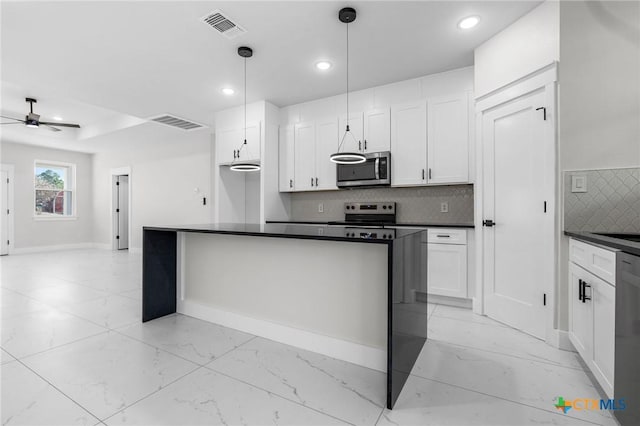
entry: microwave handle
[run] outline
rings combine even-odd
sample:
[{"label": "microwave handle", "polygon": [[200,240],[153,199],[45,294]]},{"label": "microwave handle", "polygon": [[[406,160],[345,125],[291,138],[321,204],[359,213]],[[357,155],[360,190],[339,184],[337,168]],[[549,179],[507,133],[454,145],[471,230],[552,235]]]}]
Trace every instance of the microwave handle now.
[{"label": "microwave handle", "polygon": [[375,167],[374,165],[375,171],[375,179],[378,180],[379,180],[380,176],[380,160],[381,159],[377,158],[375,160]]}]

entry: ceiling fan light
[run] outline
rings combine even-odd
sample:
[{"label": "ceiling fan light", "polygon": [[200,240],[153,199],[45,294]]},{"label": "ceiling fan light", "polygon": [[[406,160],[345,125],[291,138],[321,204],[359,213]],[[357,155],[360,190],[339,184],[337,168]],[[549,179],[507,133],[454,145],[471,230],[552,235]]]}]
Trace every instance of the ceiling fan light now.
[{"label": "ceiling fan light", "polygon": [[255,171],[259,171],[261,168],[259,164],[243,163],[242,163],[231,164],[230,169],[231,171],[250,172]]},{"label": "ceiling fan light", "polygon": [[26,127],[33,128],[38,128],[39,126],[39,122],[36,120],[29,119],[25,120]]},{"label": "ceiling fan light", "polygon": [[331,161],[337,164],[357,164],[365,162],[367,158],[363,154],[355,152],[337,152],[330,155],[330,161]]}]

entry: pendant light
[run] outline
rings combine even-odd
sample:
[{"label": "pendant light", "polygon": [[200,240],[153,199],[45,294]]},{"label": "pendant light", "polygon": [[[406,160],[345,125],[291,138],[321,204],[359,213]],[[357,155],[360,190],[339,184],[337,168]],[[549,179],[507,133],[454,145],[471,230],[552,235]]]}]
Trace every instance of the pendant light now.
[{"label": "pendant light", "polygon": [[252,57],[253,53],[251,48],[244,46],[238,47],[238,53],[244,60],[244,137],[243,142],[237,152],[237,154],[234,153],[234,160],[229,169],[233,171],[246,172],[257,171],[261,168],[259,164],[254,164],[254,163],[235,161],[240,158],[240,152],[244,149],[249,150],[246,137],[247,129],[247,121],[246,80],[246,59]]},{"label": "pendant light", "polygon": [[366,162],[366,158],[362,153],[355,151],[351,152],[347,151],[340,151],[349,137],[353,141],[354,147],[358,146],[355,138],[350,131],[349,122],[349,23],[355,21],[356,17],[356,12],[354,8],[346,7],[339,11],[339,20],[344,23],[346,23],[346,66],[346,99],[347,115],[345,132],[340,142],[337,152],[330,155],[330,160],[335,163],[340,164],[354,164]]}]

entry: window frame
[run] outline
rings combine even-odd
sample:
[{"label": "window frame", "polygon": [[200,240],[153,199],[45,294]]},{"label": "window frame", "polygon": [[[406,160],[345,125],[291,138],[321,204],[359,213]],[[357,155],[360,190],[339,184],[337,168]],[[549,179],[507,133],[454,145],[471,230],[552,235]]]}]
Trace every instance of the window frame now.
[{"label": "window frame", "polygon": [[[77,208],[76,185],[76,165],[77,164],[57,161],[35,159],[33,168],[32,183],[33,219],[39,221],[57,221],[76,220],[78,216]],[[63,190],[71,193],[71,201],[72,215],[59,215],[47,213],[36,213],[36,170],[38,167],[42,168],[42,166],[67,167],[69,171],[71,183],[68,188]],[[65,182],[67,185],[69,182]]]}]

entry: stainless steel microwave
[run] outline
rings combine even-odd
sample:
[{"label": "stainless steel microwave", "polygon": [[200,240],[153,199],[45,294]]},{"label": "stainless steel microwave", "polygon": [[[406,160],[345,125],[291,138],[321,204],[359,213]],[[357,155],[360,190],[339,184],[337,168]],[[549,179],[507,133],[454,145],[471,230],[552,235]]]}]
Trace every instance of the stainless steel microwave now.
[{"label": "stainless steel microwave", "polygon": [[369,153],[365,154],[366,161],[358,164],[337,164],[337,186],[340,188],[345,188],[369,186],[389,186],[391,183],[391,170],[390,151],[385,152]]}]

